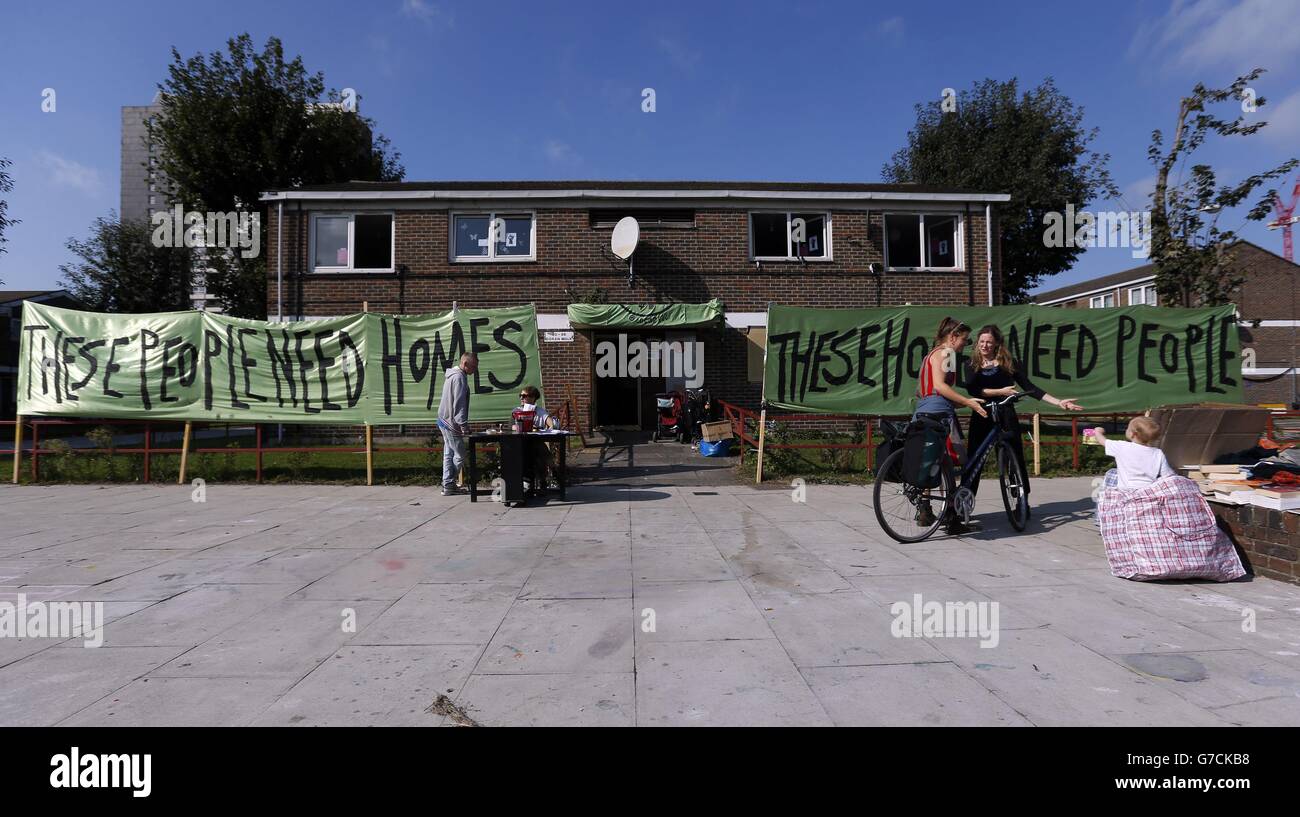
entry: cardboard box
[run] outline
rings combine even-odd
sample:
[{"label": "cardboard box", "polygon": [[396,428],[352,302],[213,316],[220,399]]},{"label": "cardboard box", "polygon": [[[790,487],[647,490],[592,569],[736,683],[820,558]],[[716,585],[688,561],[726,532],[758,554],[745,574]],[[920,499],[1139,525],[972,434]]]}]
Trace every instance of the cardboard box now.
[{"label": "cardboard box", "polygon": [[1161,436],[1156,443],[1164,452],[1171,466],[1176,469],[1186,465],[1212,464],[1221,455],[1253,448],[1265,433],[1270,412],[1260,407],[1230,404],[1202,404],[1159,407],[1152,410],[1151,417],[1161,425]]},{"label": "cardboard box", "polygon": [[726,420],[700,424],[702,439],[707,442],[716,442],[733,437],[731,423]]}]

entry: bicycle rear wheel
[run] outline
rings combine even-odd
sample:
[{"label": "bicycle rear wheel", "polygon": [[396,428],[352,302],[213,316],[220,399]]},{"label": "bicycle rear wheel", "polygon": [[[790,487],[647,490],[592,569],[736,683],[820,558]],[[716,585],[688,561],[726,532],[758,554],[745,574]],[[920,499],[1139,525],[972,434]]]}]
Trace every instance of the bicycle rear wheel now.
[{"label": "bicycle rear wheel", "polygon": [[1017,531],[1025,530],[1029,513],[1027,490],[1014,450],[1006,441],[999,444],[997,456],[997,464],[1002,497],[1007,516],[1013,528]]},{"label": "bicycle rear wheel", "polygon": [[888,480],[889,473],[901,471],[904,450],[898,449],[878,465],[873,490],[874,512],[883,531],[898,542],[917,542],[926,539],[935,532],[949,511],[954,491],[952,470],[946,456],[940,468],[940,486],[923,490],[905,482]]}]

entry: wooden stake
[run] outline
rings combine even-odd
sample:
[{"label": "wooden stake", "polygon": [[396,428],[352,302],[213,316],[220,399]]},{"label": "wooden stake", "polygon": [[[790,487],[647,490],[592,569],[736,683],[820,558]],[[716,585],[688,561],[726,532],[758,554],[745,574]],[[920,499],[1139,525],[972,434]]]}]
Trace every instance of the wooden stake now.
[{"label": "wooden stake", "polygon": [[373,426],[367,424],[365,427],[367,474],[367,486],[373,485]]},{"label": "wooden stake", "polygon": [[762,482],[763,476],[763,464],[765,441],[766,415],[766,409],[761,409],[759,432],[757,460],[756,475],[756,484]]},{"label": "wooden stake", "polygon": [[191,438],[192,425],[192,421],[186,421],[184,428],[182,448],[178,480],[178,485],[184,485],[186,473],[188,456]]},{"label": "wooden stake", "polygon": [[1040,415],[1036,412],[1033,416],[1033,446],[1034,476],[1040,476]]},{"label": "wooden stake", "polygon": [[[373,486],[373,427],[366,423],[365,430],[366,456],[367,472],[367,486]],[[368,313],[368,301],[363,301],[362,306],[363,313]]]},{"label": "wooden stake", "polygon": [[15,415],[15,422],[12,481],[16,485],[19,481],[21,453],[22,433],[22,415]]}]

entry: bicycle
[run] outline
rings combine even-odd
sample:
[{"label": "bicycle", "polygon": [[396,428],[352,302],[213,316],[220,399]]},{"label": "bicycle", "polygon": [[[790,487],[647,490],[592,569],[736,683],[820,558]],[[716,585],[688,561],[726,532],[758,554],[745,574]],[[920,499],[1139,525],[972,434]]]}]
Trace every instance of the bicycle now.
[{"label": "bicycle", "polygon": [[[1023,397],[1023,393],[1015,393],[1001,400],[986,404],[994,427],[969,458],[966,467],[959,471],[945,449],[941,457],[938,486],[922,488],[903,480],[904,449],[899,447],[878,465],[873,494],[876,517],[885,533],[898,542],[920,542],[930,537],[950,513],[965,523],[969,523],[974,506],[975,496],[972,486],[975,476],[980,473],[990,452],[996,449],[996,462],[1004,507],[1013,528],[1020,532],[1026,527],[1029,511],[1026,487],[1014,450],[1008,440],[1020,430],[1010,431],[1003,428],[1003,410]],[[953,476],[959,472],[959,483]]]}]

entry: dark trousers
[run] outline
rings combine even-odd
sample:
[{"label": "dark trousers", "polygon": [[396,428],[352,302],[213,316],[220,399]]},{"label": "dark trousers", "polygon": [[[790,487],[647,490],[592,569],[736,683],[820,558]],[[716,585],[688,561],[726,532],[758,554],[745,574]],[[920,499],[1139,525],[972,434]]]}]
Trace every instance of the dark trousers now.
[{"label": "dark trousers", "polygon": [[[1004,410],[1004,428],[1011,431],[1008,440],[1015,454],[1026,496],[1030,490],[1029,476],[1026,467],[1019,421],[1014,410]],[[972,414],[969,430],[969,448],[972,454],[983,442],[986,436],[995,429],[992,421],[977,414]],[[973,492],[977,493],[982,474],[977,473],[972,476],[971,488]],[[996,451],[991,451],[990,455],[996,458]]]}]

